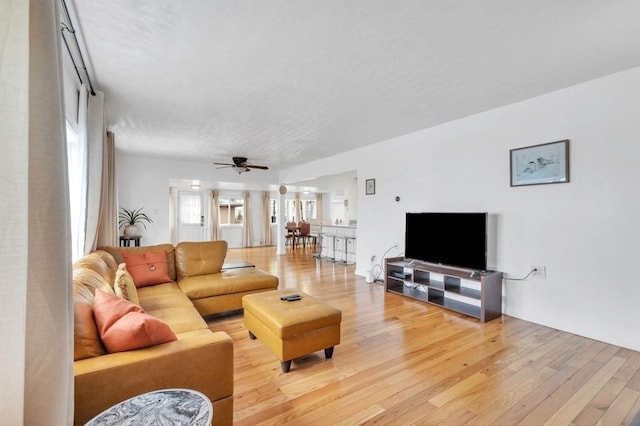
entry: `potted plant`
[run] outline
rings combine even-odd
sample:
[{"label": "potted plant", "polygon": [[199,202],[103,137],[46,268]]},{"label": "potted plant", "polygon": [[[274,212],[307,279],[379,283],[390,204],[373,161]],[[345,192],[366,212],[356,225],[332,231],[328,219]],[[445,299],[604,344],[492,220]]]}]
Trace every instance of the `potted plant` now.
[{"label": "potted plant", "polygon": [[136,235],[139,233],[137,224],[141,224],[146,230],[146,226],[144,222],[151,223],[153,222],[146,214],[142,212],[143,208],[129,210],[121,207],[121,210],[119,214],[119,226],[120,228],[124,227],[124,235]]}]

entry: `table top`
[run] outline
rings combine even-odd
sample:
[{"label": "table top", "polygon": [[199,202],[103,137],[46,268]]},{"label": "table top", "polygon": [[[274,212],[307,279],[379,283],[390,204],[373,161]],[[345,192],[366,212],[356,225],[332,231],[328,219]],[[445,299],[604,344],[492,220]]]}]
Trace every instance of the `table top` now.
[{"label": "table top", "polygon": [[141,238],[141,235],[123,235],[119,237],[121,241],[122,240],[133,240]]},{"label": "table top", "polygon": [[85,426],[115,426],[134,425],[138,426],[147,425],[211,425],[213,414],[212,404],[206,396],[200,392],[188,389],[163,389],[142,394],[122,402],[104,411],[85,424]]}]

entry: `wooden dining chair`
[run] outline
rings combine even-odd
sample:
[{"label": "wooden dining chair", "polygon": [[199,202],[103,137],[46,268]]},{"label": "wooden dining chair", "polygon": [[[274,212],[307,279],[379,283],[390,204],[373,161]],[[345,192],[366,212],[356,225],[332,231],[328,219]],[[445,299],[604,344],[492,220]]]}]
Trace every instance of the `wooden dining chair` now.
[{"label": "wooden dining chair", "polygon": [[296,243],[296,236],[297,224],[294,222],[287,222],[285,226],[286,230],[287,230],[287,234],[285,237],[285,245],[291,243],[292,247],[294,247]]},{"label": "wooden dining chair", "polygon": [[310,235],[310,223],[306,222],[301,222],[299,225],[299,232],[298,236],[302,241],[303,247],[306,247],[306,243],[311,239],[309,239]]}]

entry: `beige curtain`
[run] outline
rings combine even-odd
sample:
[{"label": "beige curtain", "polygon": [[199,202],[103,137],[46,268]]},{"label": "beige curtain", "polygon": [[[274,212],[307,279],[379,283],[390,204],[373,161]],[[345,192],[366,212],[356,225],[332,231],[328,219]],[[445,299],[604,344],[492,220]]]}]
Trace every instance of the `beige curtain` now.
[{"label": "beige curtain", "polygon": [[246,191],[243,193],[244,203],[244,209],[243,232],[242,241],[243,247],[251,247],[252,243],[251,238],[251,219],[250,196],[250,192]]},{"label": "beige curtain", "polygon": [[323,208],[322,210],[323,202],[323,197],[322,193],[317,193],[316,196],[316,203],[317,219],[319,224],[322,224],[323,216]]},{"label": "beige curtain", "polygon": [[178,212],[179,205],[178,204],[178,187],[169,187],[169,220],[170,242],[174,245],[178,244],[179,235]]},{"label": "beige curtain", "polygon": [[111,246],[118,245],[119,230],[118,223],[117,200],[117,188],[115,162],[115,138],[113,132],[107,132],[106,140],[103,146],[102,183],[100,203],[100,214],[98,224],[97,246]]},{"label": "beige curtain", "polygon": [[271,223],[270,200],[270,194],[268,191],[264,191],[262,196],[263,200],[263,212],[262,219],[264,240],[264,244],[268,246],[273,245],[273,240]]},{"label": "beige curtain", "polygon": [[2,146],[0,161],[0,198],[5,208],[0,209],[0,263],[2,295],[0,302],[0,423],[10,425],[68,425],[73,423],[73,314],[71,290],[71,272],[70,229],[64,111],[62,98],[58,22],[58,1],[3,1],[0,6],[0,139]]},{"label": "beige curtain", "polygon": [[219,240],[220,229],[219,224],[219,194],[217,190],[212,190],[211,195],[210,221],[211,223],[211,240],[214,241]]},{"label": "beige curtain", "polygon": [[303,218],[302,217],[302,208],[300,196],[300,195],[299,191],[295,196],[295,200],[296,222],[300,222]]},{"label": "beige curtain", "polygon": [[[76,185],[71,189],[73,197],[69,204],[73,206],[70,212],[71,217],[72,235],[72,257],[74,260],[79,258],[84,254],[86,233],[85,232],[86,226],[87,180],[85,178],[87,167],[87,121],[89,88],[83,83],[79,89],[78,98],[77,133],[79,145],[77,153],[70,152],[78,156],[74,160],[70,162],[70,166],[81,173],[81,180],[79,186],[77,186],[78,182],[74,182]],[[73,176],[72,179],[78,179],[78,176]]]},{"label": "beige curtain", "polygon": [[98,91],[95,96],[89,96],[88,102],[87,121],[87,176],[86,209],[85,236],[84,253],[88,253],[96,248],[100,210],[102,182],[103,182],[103,153],[106,135],[104,112],[104,94]]}]

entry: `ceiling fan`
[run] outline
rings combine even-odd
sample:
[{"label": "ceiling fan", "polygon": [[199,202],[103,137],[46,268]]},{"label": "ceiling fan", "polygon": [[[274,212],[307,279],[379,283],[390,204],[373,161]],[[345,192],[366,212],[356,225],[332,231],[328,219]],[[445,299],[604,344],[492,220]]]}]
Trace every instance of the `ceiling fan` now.
[{"label": "ceiling fan", "polygon": [[251,171],[252,168],[257,169],[264,170],[268,170],[268,166],[256,165],[247,163],[247,157],[232,157],[233,164],[229,163],[224,163],[214,162],[213,165],[223,166],[217,168],[223,168],[230,167],[234,169],[238,174],[245,172]]}]

